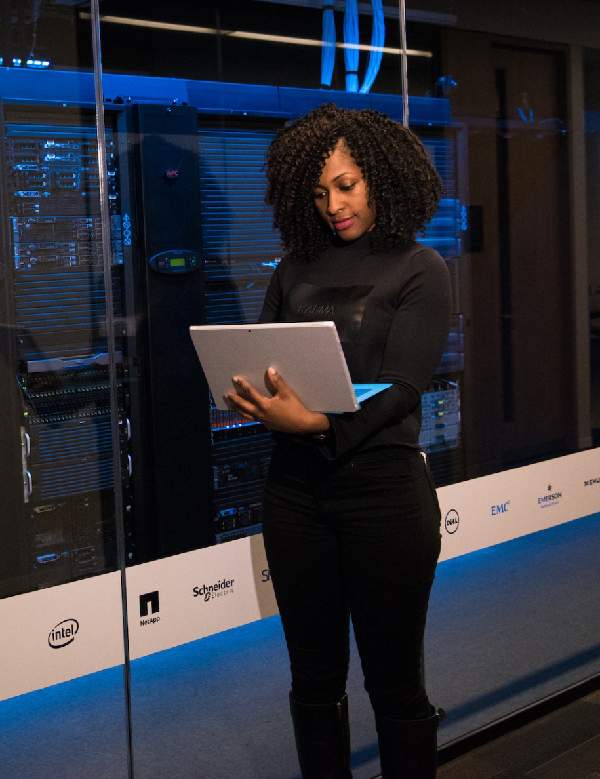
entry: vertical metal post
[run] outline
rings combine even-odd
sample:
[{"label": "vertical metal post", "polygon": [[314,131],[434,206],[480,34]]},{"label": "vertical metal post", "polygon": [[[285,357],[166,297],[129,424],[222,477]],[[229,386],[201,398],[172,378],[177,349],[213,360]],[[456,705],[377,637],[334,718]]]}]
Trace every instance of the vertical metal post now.
[{"label": "vertical metal post", "polygon": [[121,593],[123,624],[124,658],[124,686],[126,717],[126,727],[128,754],[128,776],[133,779],[134,774],[134,763],[132,735],[130,668],[126,579],[126,563],[125,532],[123,516],[123,500],[121,476],[121,462],[116,364],[115,357],[114,307],[112,281],[112,253],[105,138],[103,82],[101,48],[99,0],[91,0],[91,26],[93,54],[99,185],[102,249],[106,314],[107,343],[109,359],[109,370],[113,469],[113,484],[115,507],[117,557],[121,580]]},{"label": "vertical metal post", "polygon": [[408,63],[406,28],[406,7],[405,0],[399,0],[399,18],[400,30],[401,52],[401,84],[403,107],[403,126],[409,128],[409,106],[408,83],[408,75],[407,71]]}]

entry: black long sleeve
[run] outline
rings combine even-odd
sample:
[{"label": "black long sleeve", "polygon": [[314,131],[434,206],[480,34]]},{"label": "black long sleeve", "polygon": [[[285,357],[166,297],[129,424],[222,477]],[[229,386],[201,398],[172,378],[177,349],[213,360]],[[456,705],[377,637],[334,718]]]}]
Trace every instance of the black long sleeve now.
[{"label": "black long sleeve", "polygon": [[352,244],[332,247],[313,264],[293,263],[284,258],[274,273],[266,295],[260,322],[335,320],[353,381],[358,383],[385,382],[394,386],[365,402],[360,410],[353,413],[328,415],[332,432],[325,454],[336,459],[356,450],[384,446],[417,446],[420,427],[420,394],[427,386],[441,358],[447,340],[450,308],[449,274],[444,260],[434,250],[415,244],[403,251],[371,254],[367,235]]}]

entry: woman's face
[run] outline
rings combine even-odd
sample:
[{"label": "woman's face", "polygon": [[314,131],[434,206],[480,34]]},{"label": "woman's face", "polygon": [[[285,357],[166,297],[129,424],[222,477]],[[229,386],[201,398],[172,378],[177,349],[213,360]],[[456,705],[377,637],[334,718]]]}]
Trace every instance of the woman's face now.
[{"label": "woman's face", "polygon": [[353,159],[343,139],[341,138],[325,162],[318,184],[314,189],[314,198],[317,211],[326,224],[343,240],[350,241],[357,239],[373,228],[375,221],[375,212],[373,207],[369,206],[367,187],[361,171]]}]

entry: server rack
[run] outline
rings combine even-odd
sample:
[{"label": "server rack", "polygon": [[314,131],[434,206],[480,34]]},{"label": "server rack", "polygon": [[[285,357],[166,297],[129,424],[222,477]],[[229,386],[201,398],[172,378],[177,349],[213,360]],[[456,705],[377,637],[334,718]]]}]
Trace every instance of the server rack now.
[{"label": "server rack", "polygon": [[[109,570],[116,566],[116,548],[108,343],[105,325],[106,301],[104,286],[98,188],[97,146],[92,111],[63,110],[59,112],[1,106],[2,228],[1,307],[0,320],[3,324],[3,354],[6,358],[0,387],[2,460],[5,487],[2,500],[3,547],[2,568],[10,574],[2,581],[5,594],[56,584]],[[116,320],[124,315],[119,276],[123,260],[117,177],[113,149],[114,141],[109,131],[107,140]],[[117,337],[118,416],[124,422],[127,414],[126,347],[123,337]],[[127,458],[127,434],[123,435],[123,451]]]}]

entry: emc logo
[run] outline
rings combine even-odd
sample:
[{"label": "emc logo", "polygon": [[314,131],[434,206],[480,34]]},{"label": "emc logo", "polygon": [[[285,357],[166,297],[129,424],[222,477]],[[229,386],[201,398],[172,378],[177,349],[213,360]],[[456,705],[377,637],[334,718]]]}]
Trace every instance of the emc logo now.
[{"label": "emc logo", "polygon": [[510,500],[506,501],[506,502],[494,505],[491,506],[490,512],[491,516],[496,516],[507,513],[509,509],[511,502]]}]

